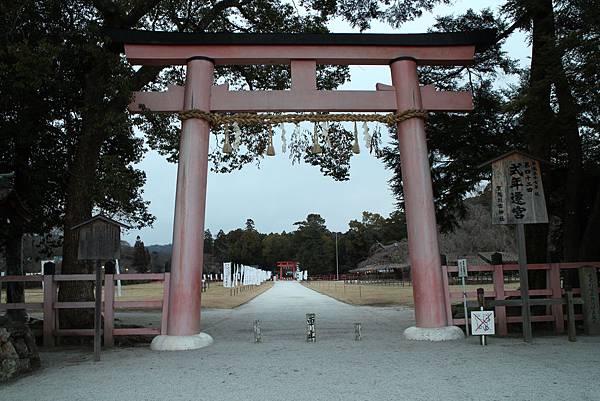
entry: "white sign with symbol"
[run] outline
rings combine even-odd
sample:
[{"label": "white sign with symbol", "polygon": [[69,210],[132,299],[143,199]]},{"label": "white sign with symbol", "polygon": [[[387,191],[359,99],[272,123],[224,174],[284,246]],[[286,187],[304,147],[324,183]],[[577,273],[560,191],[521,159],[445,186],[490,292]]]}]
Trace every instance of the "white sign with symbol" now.
[{"label": "white sign with symbol", "polygon": [[494,315],[494,311],[471,311],[471,335],[495,335]]},{"label": "white sign with symbol", "polygon": [[467,271],[467,259],[458,259],[457,264],[458,262],[458,276],[462,278],[462,277],[466,277],[468,276]]}]

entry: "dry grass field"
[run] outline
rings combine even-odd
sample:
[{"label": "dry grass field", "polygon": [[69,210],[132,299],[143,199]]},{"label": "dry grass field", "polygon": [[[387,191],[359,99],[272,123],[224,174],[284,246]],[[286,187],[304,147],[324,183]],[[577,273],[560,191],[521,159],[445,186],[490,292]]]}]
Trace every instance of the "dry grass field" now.
[{"label": "dry grass field", "polygon": [[[346,303],[354,305],[387,306],[414,306],[413,299],[412,286],[407,285],[403,286],[397,284],[391,285],[369,284],[346,284],[342,281],[307,281],[309,282],[301,282],[307,287],[314,290]],[[468,291],[475,291],[480,287],[487,291],[493,290],[493,284],[473,284],[467,286]],[[505,289],[517,289],[519,285],[518,281],[505,284]],[[459,285],[450,285],[451,292],[461,292],[463,288]]]},{"label": "dry grass field", "polygon": [[[235,290],[224,288],[221,283],[214,282],[210,284],[208,290],[202,294],[202,308],[218,308],[231,309],[243,304],[272,287],[273,282],[266,282],[259,286],[250,286],[240,287]],[[122,296],[115,296],[115,301],[142,301],[161,300],[163,295],[163,283],[158,281],[148,283],[127,285],[122,287]],[[41,288],[26,289],[25,298],[26,303],[41,303],[43,296]],[[2,303],[6,303],[6,291],[2,290]]]}]

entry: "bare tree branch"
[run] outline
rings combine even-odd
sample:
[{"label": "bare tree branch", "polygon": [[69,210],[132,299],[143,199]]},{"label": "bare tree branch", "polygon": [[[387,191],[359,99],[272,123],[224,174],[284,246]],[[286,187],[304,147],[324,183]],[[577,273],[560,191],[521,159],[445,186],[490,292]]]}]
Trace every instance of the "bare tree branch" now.
[{"label": "bare tree branch", "polygon": [[509,36],[517,29],[523,26],[530,18],[527,14],[524,14],[519,18],[509,27],[504,31],[498,35],[496,36],[494,44],[495,44],[505,39]]},{"label": "bare tree branch", "polygon": [[123,15],[123,11],[113,2],[109,0],[92,0],[91,2],[94,7],[98,10],[104,20],[105,25],[113,26],[120,20]]},{"label": "bare tree branch", "polygon": [[124,17],[120,28],[128,29],[132,27],[138,23],[141,19],[159,4],[161,0],[139,0],[132,8],[128,14]]},{"label": "bare tree branch", "polygon": [[214,5],[210,10],[196,25],[196,31],[203,31],[207,29],[210,25],[217,17],[220,14],[227,9],[234,7],[239,8],[252,2],[252,0],[222,0]]},{"label": "bare tree branch", "polygon": [[92,4],[101,14],[104,20],[104,25],[116,28],[129,29],[136,25],[141,19],[159,4],[161,0],[141,0],[137,1],[128,13],[113,2],[109,0],[92,0]]}]

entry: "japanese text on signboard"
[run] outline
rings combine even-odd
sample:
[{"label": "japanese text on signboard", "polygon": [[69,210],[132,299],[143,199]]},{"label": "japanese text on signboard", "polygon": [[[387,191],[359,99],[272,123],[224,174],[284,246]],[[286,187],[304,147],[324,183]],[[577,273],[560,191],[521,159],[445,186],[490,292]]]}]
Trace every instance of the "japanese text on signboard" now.
[{"label": "japanese text on signboard", "polygon": [[540,172],[539,161],[528,158],[518,153],[514,153],[492,163],[492,173],[493,202],[492,219],[494,224],[516,224],[547,223],[548,221]]}]

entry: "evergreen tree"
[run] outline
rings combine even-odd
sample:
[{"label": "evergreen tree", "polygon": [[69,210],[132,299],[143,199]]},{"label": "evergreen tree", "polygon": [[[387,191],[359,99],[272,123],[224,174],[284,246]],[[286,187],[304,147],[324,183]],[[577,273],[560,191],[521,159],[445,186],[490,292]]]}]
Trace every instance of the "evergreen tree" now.
[{"label": "evergreen tree", "polygon": [[145,247],[144,243],[138,235],[136,241],[133,248],[133,253],[132,268],[138,273],[148,273],[150,268],[151,262],[151,257],[149,251]]},{"label": "evergreen tree", "polygon": [[311,275],[328,274],[335,272],[335,244],[332,233],[326,228],[324,219],[319,214],[309,214],[305,221],[293,223],[298,227],[294,234],[294,247],[296,250],[296,259],[300,264],[301,270],[308,270]]}]

